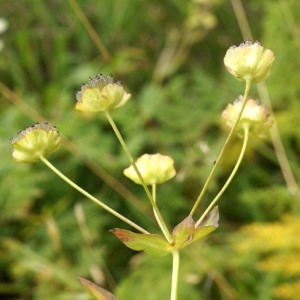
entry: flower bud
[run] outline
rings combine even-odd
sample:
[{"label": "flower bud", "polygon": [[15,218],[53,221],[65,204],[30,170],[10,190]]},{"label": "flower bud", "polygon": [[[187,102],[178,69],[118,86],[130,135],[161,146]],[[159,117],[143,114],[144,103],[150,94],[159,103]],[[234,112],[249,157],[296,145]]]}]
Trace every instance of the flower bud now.
[{"label": "flower bud", "polygon": [[89,83],[85,84],[81,87],[81,91],[77,92],[76,97],[77,101],[75,109],[87,112],[97,112],[110,111],[120,107],[124,105],[129,99],[132,95],[125,92],[120,82],[114,83],[114,79],[111,75],[107,76],[102,76],[104,75],[100,74],[95,77],[90,79]]},{"label": "flower bud", "polygon": [[43,123],[41,124],[37,123],[19,132],[16,138],[11,139],[13,150],[12,155],[14,160],[18,162],[34,162],[39,160],[40,156],[46,157],[55,151],[60,147],[60,135],[56,128],[47,123]]},{"label": "flower bud", "polygon": [[[175,176],[176,172],[174,168],[174,162],[172,158],[168,156],[166,156],[159,154],[145,154],[138,158],[136,162],[136,166],[140,173],[146,185],[160,184],[170,179]],[[133,181],[138,184],[142,184],[137,173],[132,165],[123,171],[124,175],[129,178]]]},{"label": "flower bud", "polygon": [[[261,105],[256,101],[252,99],[248,99],[245,106],[242,114],[236,129],[239,136],[243,137],[245,127],[248,127],[249,131],[249,134],[258,136],[259,137],[263,137],[265,132],[272,126],[273,122],[271,118],[268,110],[265,106]],[[228,104],[226,108],[222,113],[222,116],[225,122],[228,127],[232,128],[236,122],[240,112],[242,108],[243,100],[243,96],[241,96],[232,104]]]},{"label": "flower bud", "polygon": [[272,51],[261,46],[259,42],[252,43],[251,41],[246,41],[248,42],[243,43],[238,46],[233,46],[228,49],[224,58],[224,63],[227,70],[236,78],[241,81],[245,81],[249,80],[254,83],[257,83],[263,81],[267,78],[270,73],[272,64],[275,60],[275,56]]}]

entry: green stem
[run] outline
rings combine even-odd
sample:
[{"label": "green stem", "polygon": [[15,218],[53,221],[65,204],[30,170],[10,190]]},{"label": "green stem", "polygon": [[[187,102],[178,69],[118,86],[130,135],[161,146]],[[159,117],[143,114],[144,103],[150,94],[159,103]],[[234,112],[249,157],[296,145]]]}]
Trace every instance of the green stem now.
[{"label": "green stem", "polygon": [[139,232],[147,234],[150,233],[144,229],[125,217],[114,210],[105,204],[101,201],[90,194],[84,190],[72,181],[62,173],[44,157],[40,155],[40,160],[48,167],[57,175],[63,180],[75,189],[92,201],[110,213],[123,221],[139,231]]},{"label": "green stem", "polygon": [[177,300],[178,292],[178,280],[179,274],[180,258],[180,254],[178,250],[174,250],[172,253],[173,262],[172,275],[171,294],[170,300]]},{"label": "green stem", "polygon": [[215,205],[220,198],[223,194],[229,185],[236,174],[237,171],[240,165],[245,153],[247,146],[249,138],[249,128],[247,125],[244,129],[244,139],[241,151],[235,166],[227,180],[222,188],[205,211],[197,222],[195,226],[197,228]]},{"label": "green stem", "polygon": [[199,205],[211,181],[216,169],[219,164],[224,153],[226,148],[228,145],[232,137],[240,119],[244,109],[250,90],[251,84],[251,80],[247,80],[243,97],[243,103],[237,119],[228,136],[221,150],[207,179],[200,194],[199,195],[190,213],[191,217],[195,212]]},{"label": "green stem", "polygon": [[164,221],[163,217],[162,217],[154,199],[149,190],[140,172],[137,167],[135,162],[122,136],[116,125],[109,112],[105,112],[106,117],[112,128],[124,151],[127,157],[134,169],[138,177],[141,182],[143,187],[150,202],[153,208],[156,219],[160,221],[158,223],[165,237],[169,243],[172,243],[172,238],[170,233]]},{"label": "green stem", "polygon": [[156,184],[152,184],[152,196],[155,203],[156,203],[156,187],[157,185]]},{"label": "green stem", "polygon": [[[275,121],[273,125],[270,130],[271,138],[277,159],[289,191],[292,196],[296,196],[299,195],[299,187],[287,156],[279,130],[275,119],[271,101],[268,92],[267,83],[263,82],[259,84],[258,83],[257,87],[259,98],[262,102],[266,102],[268,104],[270,112]],[[241,0],[230,0],[241,32],[244,40],[253,40],[253,38],[244,8]],[[293,27],[291,23],[289,7],[285,1],[280,1],[281,10],[285,16],[285,19],[287,22],[289,28],[290,26],[291,34],[295,36],[295,32]]]},{"label": "green stem", "polygon": [[91,24],[87,16],[84,12],[79,5],[76,0],[69,0],[69,2],[78,18],[83,25],[93,41],[106,62],[109,63],[112,59],[111,55],[110,54],[106,48],[99,35],[99,34]]},{"label": "green stem", "polygon": [[[155,203],[156,203],[156,184],[152,184],[152,197]],[[153,207],[153,212],[156,220],[160,227],[160,228],[164,228],[163,227],[160,223],[160,219],[158,215],[157,216],[156,211]]]},{"label": "green stem", "polygon": [[[153,212],[156,220],[159,225],[165,236],[165,238],[168,234],[168,232],[164,232],[165,229],[164,224],[163,222],[162,224],[162,219],[161,215],[157,215],[158,207],[156,211],[153,207]],[[156,205],[156,186],[158,185],[154,184],[152,186],[152,196],[155,203]],[[170,240],[167,240],[171,243],[172,243],[172,239],[170,236]]]}]

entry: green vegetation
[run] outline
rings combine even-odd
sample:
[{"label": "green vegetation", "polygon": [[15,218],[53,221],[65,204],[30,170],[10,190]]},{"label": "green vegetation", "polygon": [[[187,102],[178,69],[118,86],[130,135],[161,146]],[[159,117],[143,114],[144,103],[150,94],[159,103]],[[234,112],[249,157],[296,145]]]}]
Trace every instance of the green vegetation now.
[{"label": "green vegetation", "polygon": [[[159,232],[142,188],[129,181],[122,173],[128,162],[104,117],[81,114],[74,110],[76,93],[87,79],[99,73],[112,74],[132,95],[132,100],[113,116],[135,158],[145,153],[158,152],[172,156],[178,176],[158,191],[160,200],[159,208],[172,228],[187,216],[207,177],[226,137],[220,121],[221,110],[243,91],[243,85],[230,76],[223,65],[223,58],[228,48],[250,38],[244,25],[239,26],[233,7],[237,8],[238,0],[167,1],[127,0],[54,1],[22,0],[15,2],[0,0],[1,14],[9,26],[0,36],[5,43],[0,55],[0,151],[0,297],[7,299],[90,299],[78,281],[77,276],[87,278],[117,295],[120,300],[167,299],[170,288],[171,260],[169,256],[154,258],[127,248],[108,230],[127,226],[95,205],[63,182],[42,164],[17,164],[12,160],[10,138],[16,136],[16,132],[36,122],[48,121],[57,126],[62,136],[62,147],[49,159],[53,164],[86,190],[153,233]],[[245,1],[245,11],[253,37],[275,53],[276,59],[266,85],[252,86],[251,95],[272,108],[277,124],[264,141],[251,141],[241,168],[219,203],[220,227],[209,236],[186,250],[181,259],[179,299],[259,299],[296,299],[300,292],[299,222],[300,212],[298,183],[300,176],[299,160],[300,140],[299,114],[300,108],[300,58],[300,7],[297,0],[261,1]],[[197,212],[199,217],[223,184],[235,163],[241,144],[240,139],[234,139]],[[287,161],[282,159],[280,139],[287,154]],[[236,11],[239,18],[242,11]]]}]

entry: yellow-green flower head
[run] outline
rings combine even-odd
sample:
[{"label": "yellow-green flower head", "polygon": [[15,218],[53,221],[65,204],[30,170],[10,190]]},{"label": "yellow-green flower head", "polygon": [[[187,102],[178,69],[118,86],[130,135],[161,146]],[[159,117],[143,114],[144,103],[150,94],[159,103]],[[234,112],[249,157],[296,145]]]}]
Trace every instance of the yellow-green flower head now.
[{"label": "yellow-green flower head", "polygon": [[[261,105],[256,101],[252,99],[248,99],[236,129],[239,136],[243,138],[244,128],[248,127],[250,135],[255,135],[259,137],[264,137],[264,133],[273,125],[273,121],[270,116],[268,109],[263,105]],[[232,128],[237,120],[239,114],[242,108],[243,98],[241,95],[239,98],[235,100],[233,104],[228,104],[224,111],[222,112],[222,116],[225,122],[228,127]]]},{"label": "yellow-green flower head", "polygon": [[247,41],[237,46],[233,46],[228,49],[224,58],[224,63],[227,70],[236,78],[241,81],[245,81],[249,80],[253,83],[257,83],[263,81],[267,78],[271,71],[272,64],[275,60],[275,56],[272,51],[261,46],[259,42],[252,43],[251,41]]},{"label": "yellow-green flower head", "polygon": [[14,160],[18,162],[34,162],[39,160],[40,156],[46,157],[55,151],[60,147],[60,135],[58,131],[55,126],[51,126],[50,124],[46,123],[41,124],[37,123],[19,132],[17,137],[11,139],[13,150],[12,155]]},{"label": "yellow-green flower head", "polygon": [[[138,158],[136,162],[136,166],[140,173],[146,185],[160,184],[170,179],[175,176],[176,172],[174,166],[174,162],[172,158],[168,156],[166,156],[159,154],[145,154]],[[132,165],[123,171],[124,175],[133,181],[138,184],[142,184],[137,173]]]},{"label": "yellow-green flower head", "polygon": [[110,111],[118,108],[124,105],[129,99],[132,95],[125,92],[121,82],[114,82],[112,75],[105,76],[99,74],[95,77],[90,79],[89,83],[85,84],[81,87],[81,91],[77,92],[76,97],[77,101],[75,109],[87,112],[99,112]]}]

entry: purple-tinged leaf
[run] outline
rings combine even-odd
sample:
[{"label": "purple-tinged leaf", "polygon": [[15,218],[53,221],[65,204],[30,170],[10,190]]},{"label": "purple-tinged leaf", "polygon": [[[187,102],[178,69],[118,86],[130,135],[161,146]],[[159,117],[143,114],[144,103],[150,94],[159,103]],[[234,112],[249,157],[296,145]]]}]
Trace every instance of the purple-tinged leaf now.
[{"label": "purple-tinged leaf", "polygon": [[211,211],[195,230],[194,239],[195,241],[206,236],[216,229],[218,228],[219,224],[218,225],[219,217],[219,213],[218,206],[215,206]]},{"label": "purple-tinged leaf", "polygon": [[219,211],[218,206],[214,206],[213,208],[205,218],[200,224],[198,227],[201,226],[211,226],[218,227],[219,217]]},{"label": "purple-tinged leaf", "polygon": [[116,228],[110,231],[122,242],[129,248],[138,251],[143,251],[151,255],[159,257],[163,256],[171,252],[173,247],[169,244],[166,240],[160,236],[155,234],[143,234],[131,232],[132,231]]},{"label": "purple-tinged leaf", "polygon": [[205,226],[201,227],[202,226],[198,227],[195,231],[194,238],[193,237],[193,242],[204,237],[208,235],[213,231],[216,229],[217,229],[217,227],[209,226]]},{"label": "purple-tinged leaf", "polygon": [[87,292],[97,300],[116,300],[116,297],[112,294],[104,289],[98,286],[94,283],[88,280],[81,277],[78,277],[78,279]]},{"label": "purple-tinged leaf", "polygon": [[172,237],[174,241],[174,243],[173,247],[176,249],[180,249],[184,247],[188,244],[192,242],[195,229],[195,223],[192,217],[190,215],[186,218],[180,223],[175,227],[172,233]]}]

